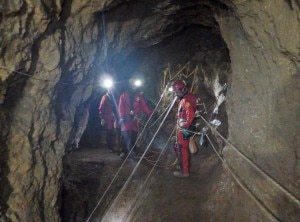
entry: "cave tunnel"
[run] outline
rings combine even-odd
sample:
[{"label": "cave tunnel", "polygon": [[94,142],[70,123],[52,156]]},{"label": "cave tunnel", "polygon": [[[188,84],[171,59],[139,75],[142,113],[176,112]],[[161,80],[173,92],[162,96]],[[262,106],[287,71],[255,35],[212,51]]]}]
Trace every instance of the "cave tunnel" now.
[{"label": "cave tunnel", "polygon": [[[0,221],[185,221],[300,221],[300,169],[299,165],[300,129],[300,5],[298,0],[257,1],[241,0],[128,0],[124,1],[114,0],[27,0],[11,1],[5,0],[0,3],[0,38],[1,42],[0,79]],[[138,135],[138,151],[133,158],[120,158],[121,145],[119,127],[114,128],[114,153],[107,149],[105,129],[99,117],[99,103],[107,91],[102,86],[105,76],[110,76],[115,83],[111,91],[115,96],[116,108],[124,86],[135,77],[141,77],[143,81],[141,89],[148,105],[154,110],[149,121],[144,121]],[[185,178],[173,177],[178,161],[173,148],[176,138],[178,105],[174,93],[168,91],[168,86],[176,80],[184,80],[189,91],[195,95],[197,106],[193,135],[190,139],[190,175]]]}]

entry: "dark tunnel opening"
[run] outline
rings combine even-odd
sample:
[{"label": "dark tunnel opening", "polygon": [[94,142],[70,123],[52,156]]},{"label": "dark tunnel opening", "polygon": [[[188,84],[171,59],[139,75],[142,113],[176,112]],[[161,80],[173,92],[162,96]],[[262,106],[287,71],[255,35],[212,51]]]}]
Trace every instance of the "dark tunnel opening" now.
[{"label": "dark tunnel opening", "polygon": [[[117,99],[120,94],[120,85],[129,80],[131,76],[138,74],[146,80],[143,86],[145,96],[155,104],[157,103],[161,95],[163,88],[167,82],[182,78],[187,82],[189,87],[193,87],[192,91],[197,95],[199,106],[203,116],[211,121],[216,119],[222,123],[218,128],[223,135],[227,135],[227,117],[226,113],[225,102],[221,102],[219,107],[217,98],[222,92],[226,97],[226,88],[223,92],[221,88],[228,84],[228,75],[230,75],[230,61],[227,47],[220,34],[214,29],[200,25],[188,25],[179,32],[150,47],[137,48],[130,53],[122,52],[109,59],[109,68],[114,71],[114,76],[117,86],[114,92]],[[104,186],[107,182],[98,180],[92,175],[93,181],[88,188],[84,184],[84,179],[76,185],[71,188],[69,184],[71,178],[78,173],[76,169],[71,170],[71,165],[75,163],[69,157],[65,162],[67,177],[64,185],[62,205],[62,211],[66,210],[68,212],[63,213],[63,221],[70,221],[87,217],[92,208],[96,203],[97,199],[95,193],[87,193],[87,191],[78,192],[77,190],[85,189],[94,190]],[[105,129],[101,126],[98,111],[99,104],[102,97],[105,93],[105,89],[99,88],[90,102],[88,122],[80,140],[79,149],[74,151],[75,156],[78,151],[82,156],[85,151],[94,153],[95,156],[98,151],[106,152]],[[111,173],[112,167],[115,163],[111,163],[111,158],[102,153],[96,155],[102,155],[109,159],[101,161],[102,167],[98,169],[97,161],[91,162],[88,168],[94,174],[102,174]],[[160,150],[167,137],[170,130],[170,124],[175,121],[175,115],[177,111],[176,105],[167,121],[167,125],[154,142],[156,149]],[[203,147],[199,146],[200,137],[197,137],[198,148],[204,153],[198,154],[198,158],[203,158],[210,159],[214,153],[210,147],[209,149],[207,140]],[[115,193],[108,195],[101,208],[102,215],[123,183],[124,178],[114,186]],[[158,109],[158,117],[171,100],[173,96],[169,93],[165,99],[166,101]],[[72,209],[67,209],[69,203],[85,206],[82,211],[78,212],[76,207]],[[205,125],[199,118],[197,131],[201,131]],[[119,140],[115,140],[115,150],[120,152],[120,147]],[[214,139],[210,132],[214,144],[222,146],[225,145]],[[168,154],[167,163],[172,157],[172,152]],[[171,76],[181,70],[181,74],[176,76]],[[116,154],[109,154],[115,158],[120,159]],[[151,129],[151,135],[155,134],[155,129]],[[147,146],[147,142],[143,142],[143,149]],[[117,130],[114,135],[119,135]],[[169,72],[168,76],[164,73]],[[146,167],[148,163],[144,163]]]},{"label": "dark tunnel opening", "polygon": [[[188,82],[191,87],[193,79],[185,77],[196,68],[200,69],[197,74],[196,89],[193,91],[200,97],[202,102],[205,102],[210,105],[215,101],[215,95],[211,86],[204,82],[204,78],[209,78],[214,75],[217,71],[221,70],[220,74],[218,77],[219,84],[223,86],[228,83],[229,68],[230,64],[228,50],[220,35],[210,28],[199,25],[191,25],[185,28],[180,32],[167,38],[162,42],[151,47],[137,49],[125,57],[121,53],[110,60],[110,65],[116,74],[115,75],[116,86],[113,90],[116,95],[117,101],[120,94],[120,86],[128,81],[130,77],[137,74],[145,79],[145,83],[142,87],[146,97],[155,103],[157,102],[161,95],[162,83],[164,72],[168,68],[173,69],[175,73],[179,67],[188,66],[182,78]],[[82,139],[82,145],[87,144],[91,146],[95,146],[99,145],[99,135],[95,132],[101,130],[99,124],[98,109],[101,98],[105,93],[105,89],[102,88],[97,91],[95,97],[92,101],[90,111],[90,119]],[[156,81],[157,84],[148,84]],[[223,117],[226,123],[226,114]]]}]

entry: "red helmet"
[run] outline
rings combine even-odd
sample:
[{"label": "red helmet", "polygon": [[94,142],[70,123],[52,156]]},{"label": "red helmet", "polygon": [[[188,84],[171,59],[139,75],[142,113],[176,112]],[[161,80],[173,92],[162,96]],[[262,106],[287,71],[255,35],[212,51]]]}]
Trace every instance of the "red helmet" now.
[{"label": "red helmet", "polygon": [[175,80],[177,81],[173,82],[172,87],[173,91],[178,92],[184,91],[183,90],[186,86],[186,85],[185,81],[181,80]]}]

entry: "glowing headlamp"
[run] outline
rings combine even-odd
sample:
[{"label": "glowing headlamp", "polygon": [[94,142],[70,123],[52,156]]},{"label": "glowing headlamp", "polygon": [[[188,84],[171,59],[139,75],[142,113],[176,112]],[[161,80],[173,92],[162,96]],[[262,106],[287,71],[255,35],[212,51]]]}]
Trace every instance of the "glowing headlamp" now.
[{"label": "glowing headlamp", "polygon": [[108,76],[103,76],[100,80],[100,85],[105,88],[108,89],[112,88],[114,83],[112,78],[111,77],[107,75]]},{"label": "glowing headlamp", "polygon": [[172,86],[168,88],[169,93],[170,92],[173,92],[174,91]]},{"label": "glowing headlamp", "polygon": [[139,79],[138,79],[134,81],[134,86],[138,87],[142,86],[142,81]]},{"label": "glowing headlamp", "polygon": [[105,79],[103,83],[103,86],[108,89],[109,89],[113,86],[113,82],[112,79]]}]

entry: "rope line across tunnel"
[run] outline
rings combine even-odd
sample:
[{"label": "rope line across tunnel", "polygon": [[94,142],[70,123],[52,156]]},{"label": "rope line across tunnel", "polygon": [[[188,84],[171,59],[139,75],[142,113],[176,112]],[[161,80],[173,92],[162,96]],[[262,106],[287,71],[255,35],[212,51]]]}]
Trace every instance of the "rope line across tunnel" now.
[{"label": "rope line across tunnel", "polygon": [[226,167],[231,176],[232,176],[237,183],[248,195],[251,199],[255,201],[255,202],[268,216],[271,221],[279,221],[279,218],[278,218],[257,198],[256,197],[250,190],[245,187],[245,186],[232,171],[228,165],[227,164],[224,158],[221,157],[208,135],[206,135],[208,140],[214,151],[223,164],[222,166],[225,168]]},{"label": "rope line across tunnel", "polygon": [[[218,136],[220,136],[223,141],[229,145],[240,155],[253,167],[263,175],[267,178],[278,188],[292,200],[295,202],[298,207],[300,207],[300,200],[296,197],[289,191],[280,184],[268,174],[260,167],[255,163],[248,157],[237,148],[230,142],[219,133],[204,117],[200,115],[201,119],[211,128],[211,130],[218,134]],[[196,132],[194,132],[198,134],[200,133]]]},{"label": "rope line across tunnel", "polygon": [[41,72],[37,72],[32,74],[28,74],[23,72],[12,70],[4,66],[1,66],[0,64],[0,68],[17,74],[21,76],[25,76],[30,77],[30,79],[36,80],[39,81],[50,82],[54,82],[58,84],[69,85],[75,85],[79,85],[79,83],[75,83],[75,84],[74,83],[58,82],[60,80],[54,80],[52,79],[50,80],[33,77],[33,75],[33,74],[36,74]]},{"label": "rope line across tunnel", "polygon": [[[231,147],[241,156],[253,167],[259,172],[263,175],[269,180],[280,190],[286,195],[300,208],[300,200],[272,177],[248,157],[225,138],[201,115],[199,115],[204,122],[209,126],[211,130],[217,134],[223,141]],[[244,186],[230,169],[224,160],[217,151],[214,146],[208,135],[206,135],[214,151],[217,155],[220,160],[227,166],[227,168],[233,177],[237,182],[247,193],[251,195],[252,199],[254,199],[258,203],[266,208],[255,196],[246,188]],[[78,85],[83,83],[73,83],[59,82],[59,80],[52,80],[37,78],[32,75],[23,72],[12,70],[5,66],[0,66],[0,68],[8,71],[16,73],[16,74],[29,77],[34,80],[48,82],[56,82],[57,84],[70,85]],[[106,194],[121,170],[136,144],[134,145],[123,162],[123,163],[117,172],[111,183],[109,184],[108,189],[106,189],[103,195],[90,216],[87,220],[88,221]],[[145,152],[141,158],[144,159],[153,165],[154,168],[156,166],[159,167],[157,164],[162,154],[160,153],[157,161],[148,159],[144,156]],[[164,91],[161,96],[161,97],[154,110],[156,110],[163,97],[166,91],[167,85]],[[152,123],[150,127],[153,127],[157,122],[163,115],[166,112],[164,111],[154,123]],[[144,130],[147,126],[152,116],[151,115],[144,127],[140,135],[142,135]],[[195,134],[202,135],[198,132],[188,131]],[[273,215],[270,211],[266,209],[270,213],[277,219],[275,215]],[[177,75],[180,73],[178,71]],[[139,141],[139,138],[136,140]],[[170,104],[167,108],[169,108]]]},{"label": "rope line across tunnel", "polygon": [[[145,188],[155,168],[156,166],[157,168],[157,163],[158,163],[162,155],[165,151],[167,146],[173,135],[175,131],[177,126],[176,127],[176,123],[169,137],[161,151],[160,154],[155,162],[152,167],[149,173],[140,189],[136,195],[137,196],[135,197],[140,197],[142,192]],[[127,217],[122,220],[123,221],[127,221],[127,220],[129,216],[133,210],[133,206],[128,214],[127,212]],[[136,198],[135,201],[136,204],[138,200],[138,198]],[[176,162],[177,161],[173,162],[176,163]],[[134,207],[134,204],[133,205]]]},{"label": "rope line across tunnel", "polygon": [[[110,188],[116,179],[119,175],[121,171],[128,159],[137,143],[140,139],[147,127],[155,113],[165,94],[167,92],[168,84],[167,84],[163,92],[162,93],[158,102],[153,110],[152,114],[151,114],[142,130],[139,135],[134,144],[127,155],[123,162],[119,168],[117,172],[108,186],[97,203],[95,207],[89,216],[86,220],[86,222],[90,221],[91,218],[94,213],[100,204],[103,200]],[[174,104],[176,100],[174,98],[173,104]],[[145,153],[147,150],[147,148],[142,157],[143,158]],[[173,105],[168,109],[172,110],[170,109],[174,106]],[[165,118],[167,117],[168,113],[167,113]],[[141,161],[140,159],[139,163]],[[151,145],[151,142],[150,143]],[[132,174],[133,176],[133,173]]]},{"label": "rope line across tunnel", "polygon": [[146,153],[149,149],[152,143],[157,135],[159,131],[162,127],[166,119],[174,105],[177,99],[176,97],[175,97],[172,102],[170,107],[164,118],[160,124],[156,132],[151,140],[148,145],[143,154],[138,162],[130,175],[116,197],[115,200],[119,199],[118,198],[124,191],[127,187],[131,180],[134,174],[137,170],[140,164]]}]

